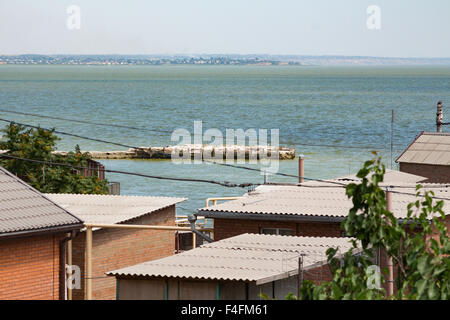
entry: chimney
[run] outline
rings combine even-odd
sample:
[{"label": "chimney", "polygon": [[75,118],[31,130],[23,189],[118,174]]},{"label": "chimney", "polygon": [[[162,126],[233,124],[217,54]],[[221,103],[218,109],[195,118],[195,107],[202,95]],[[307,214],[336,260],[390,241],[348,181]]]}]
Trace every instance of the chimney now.
[{"label": "chimney", "polygon": [[303,183],[304,181],[304,157],[301,153],[298,157],[299,157],[298,162],[299,160],[299,183]]},{"label": "chimney", "polygon": [[437,132],[442,132],[443,119],[442,102],[440,101],[438,101],[437,106],[436,120],[436,124]]}]

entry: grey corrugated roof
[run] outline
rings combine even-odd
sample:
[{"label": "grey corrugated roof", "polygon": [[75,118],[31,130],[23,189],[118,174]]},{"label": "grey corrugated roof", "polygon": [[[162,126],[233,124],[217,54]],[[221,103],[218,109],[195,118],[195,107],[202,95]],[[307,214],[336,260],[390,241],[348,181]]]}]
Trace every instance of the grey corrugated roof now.
[{"label": "grey corrugated roof", "polygon": [[[255,190],[236,200],[229,201],[216,205],[199,209],[197,214],[207,217],[220,217],[220,213],[241,214],[249,214],[270,217],[269,215],[295,218],[305,217],[309,218],[320,217],[321,219],[344,218],[348,215],[349,210],[353,207],[352,200],[347,197],[345,189],[329,183],[311,182],[301,186],[263,186]],[[413,186],[405,184],[405,188],[396,188],[395,191],[411,194],[413,195],[393,193],[392,198],[393,205],[392,210],[395,216],[400,219],[407,217],[407,205],[418,200],[415,196],[416,191]],[[450,189],[445,187],[432,189],[436,197],[446,198],[450,198]],[[444,205],[443,209],[446,213],[450,211],[448,201],[444,201]]]},{"label": "grey corrugated roof", "polygon": [[82,221],[65,209],[59,206],[50,200],[41,193],[27,184],[23,181],[0,166],[0,236],[6,236],[19,233],[34,232],[41,229],[54,228],[59,228],[64,226],[79,225]]},{"label": "grey corrugated roof", "polygon": [[[418,183],[426,180],[429,178],[421,176],[395,170],[386,169],[382,185],[392,185],[397,184],[414,183]],[[356,176],[356,172],[342,177],[335,178],[335,180],[340,181],[345,181],[356,182],[362,180]]]},{"label": "grey corrugated roof", "polygon": [[122,223],[127,221],[156,211],[186,200],[186,198],[164,197],[138,196],[110,195],[63,194],[46,194],[47,197],[81,218],[87,223],[111,224]]},{"label": "grey corrugated roof", "polygon": [[396,162],[403,163],[430,164],[433,165],[450,165],[450,133],[422,132],[415,139],[396,160]]},{"label": "grey corrugated roof", "polygon": [[275,235],[243,234],[204,245],[194,249],[162,259],[155,260],[113,271],[106,273],[110,275],[120,276],[163,277],[245,281],[255,281],[260,284],[278,279],[282,279],[298,273],[298,260],[299,254],[304,254],[303,266],[306,271],[326,263],[327,257],[325,253],[328,247],[339,247],[341,255],[351,247],[350,238],[310,237],[280,236]]}]

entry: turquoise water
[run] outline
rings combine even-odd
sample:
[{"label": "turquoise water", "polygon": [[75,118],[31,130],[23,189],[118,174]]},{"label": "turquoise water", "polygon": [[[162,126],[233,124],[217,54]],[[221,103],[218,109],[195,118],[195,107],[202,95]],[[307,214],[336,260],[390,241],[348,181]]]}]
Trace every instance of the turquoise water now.
[{"label": "turquoise water", "polygon": [[[70,118],[171,131],[180,127],[193,132],[193,120],[202,120],[204,129],[217,128],[224,132],[226,128],[251,128],[280,129],[280,144],[296,148],[297,153],[305,154],[305,175],[314,178],[330,178],[355,171],[370,156],[369,149],[359,149],[304,146],[300,144],[319,144],[386,148],[381,152],[389,168],[391,162],[389,153],[391,110],[395,109],[394,158],[422,130],[435,131],[436,101],[441,100],[448,106],[450,102],[450,67],[332,67],[180,66],[20,66],[0,65],[0,108]],[[206,197],[240,195],[244,190],[197,183],[184,183],[108,174],[109,180],[120,181],[122,194],[158,195],[189,197],[189,201],[181,205],[180,213],[188,213],[203,205]],[[176,165],[168,161],[135,161],[109,160],[103,161],[108,169],[124,170],[156,175],[177,176],[235,182],[263,182],[260,173],[203,164]],[[172,144],[169,134],[88,125],[9,114],[0,112],[2,118],[49,127],[86,136],[137,146],[159,146]],[[83,150],[119,150],[124,148],[62,136],[57,148],[66,151],[78,143]],[[297,174],[297,161],[281,161],[280,172]],[[269,177],[269,181],[296,181],[290,178]],[[447,120],[450,116],[444,109]]]}]

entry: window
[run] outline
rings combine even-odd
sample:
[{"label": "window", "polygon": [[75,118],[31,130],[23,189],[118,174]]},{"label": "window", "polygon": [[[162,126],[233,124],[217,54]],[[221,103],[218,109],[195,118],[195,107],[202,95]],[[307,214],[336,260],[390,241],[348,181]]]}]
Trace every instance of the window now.
[{"label": "window", "polygon": [[261,228],[260,230],[260,234],[277,235],[282,235],[289,236],[293,235],[293,233],[292,229],[273,228]]}]

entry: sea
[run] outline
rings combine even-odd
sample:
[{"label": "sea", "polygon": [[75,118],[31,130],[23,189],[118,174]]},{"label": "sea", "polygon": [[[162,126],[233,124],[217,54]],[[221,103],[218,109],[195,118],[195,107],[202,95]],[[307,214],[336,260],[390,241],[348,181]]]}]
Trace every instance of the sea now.
[{"label": "sea", "polygon": [[[396,158],[421,131],[435,131],[436,103],[442,99],[444,106],[444,121],[450,122],[450,66],[211,66],[177,65],[155,66],[31,65],[0,65],[0,109],[108,124],[143,128],[147,130],[103,126],[0,112],[0,118],[50,128],[83,136],[134,146],[166,146],[176,144],[171,138],[173,130],[182,129],[194,133],[194,121],[202,121],[203,131],[216,128],[225,134],[226,129],[279,129],[279,142],[281,146],[292,147],[305,158],[305,176],[314,179],[327,179],[355,173],[365,161],[373,157],[370,151],[377,149],[387,168],[397,169]],[[190,199],[178,205],[178,214],[189,214],[204,206],[206,197],[240,196],[246,192],[246,188],[232,188],[207,183],[161,180],[111,173],[107,173],[107,180],[120,183],[121,194],[180,197]],[[100,160],[109,169],[133,172],[150,175],[210,180],[234,183],[264,183],[264,176],[260,172],[203,163],[175,163],[169,160]],[[84,150],[124,150],[128,148],[61,135],[57,150],[72,150],[77,143]],[[298,160],[279,161],[279,173],[298,175]],[[266,182],[297,182],[297,178],[274,175],[268,175]],[[257,169],[259,164],[241,164]],[[392,111],[394,111],[393,126],[391,131]]]}]

